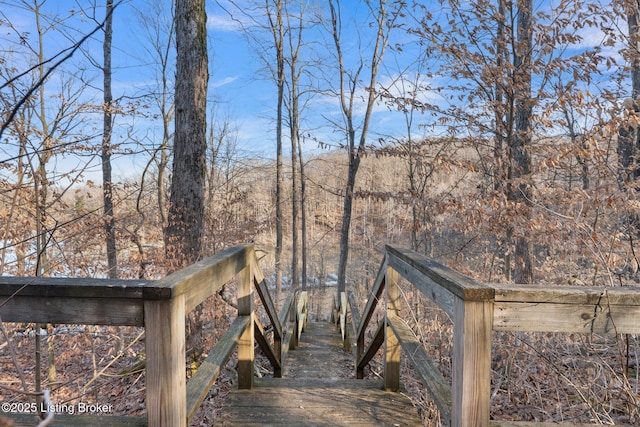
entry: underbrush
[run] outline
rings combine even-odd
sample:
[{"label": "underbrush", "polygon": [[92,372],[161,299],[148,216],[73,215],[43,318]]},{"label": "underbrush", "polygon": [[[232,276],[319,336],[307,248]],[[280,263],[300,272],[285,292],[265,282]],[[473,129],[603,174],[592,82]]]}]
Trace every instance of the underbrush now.
[{"label": "underbrush", "polygon": [[[618,335],[506,332],[492,332],[491,419],[498,420],[640,425],[640,338],[636,335]],[[451,380],[452,325],[445,313],[431,305],[423,305],[419,316],[415,316],[414,331],[446,378]],[[404,362],[403,381],[409,394],[421,413],[426,426],[441,426],[439,413],[412,368]]]}]

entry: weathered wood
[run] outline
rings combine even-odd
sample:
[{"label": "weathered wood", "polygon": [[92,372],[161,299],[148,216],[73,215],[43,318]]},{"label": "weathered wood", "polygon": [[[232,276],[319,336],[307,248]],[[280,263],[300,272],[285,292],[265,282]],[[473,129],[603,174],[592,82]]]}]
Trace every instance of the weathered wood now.
[{"label": "weathered wood", "polygon": [[289,427],[328,426],[356,426],[360,427],[383,426],[415,427],[423,424],[410,400],[403,393],[388,393],[383,390],[381,381],[369,380],[308,378],[284,379],[262,378],[256,380],[256,387],[250,391],[233,391],[227,398],[220,417],[216,421],[216,425],[249,427],[256,426],[285,426]]},{"label": "weathered wood", "polygon": [[351,313],[352,317],[352,324],[356,327],[360,324],[361,318],[361,317],[358,306],[355,300],[355,296],[353,292],[354,291],[348,291],[347,294],[349,306],[349,309]]},{"label": "weathered wood", "polygon": [[354,351],[357,345],[357,331],[356,329],[359,322],[360,314],[357,305],[356,305],[354,293],[351,290],[346,293],[347,297],[347,311],[346,330],[347,328],[346,336],[344,342],[344,347],[347,351],[356,353]]},{"label": "weathered wood", "polygon": [[453,337],[452,380],[452,425],[459,427],[487,427],[489,423],[491,366],[491,339],[493,310],[491,301],[466,301],[456,298],[454,314]]},{"label": "weathered wood", "polygon": [[358,380],[341,378],[344,364],[350,360],[351,355],[342,349],[341,338],[331,322],[310,322],[297,350],[291,352],[283,376],[296,376],[288,379],[258,378],[253,390],[235,390],[227,397],[220,417],[216,419],[216,425],[227,426],[326,426],[417,426],[422,424],[410,400],[401,393],[384,393],[381,380]]},{"label": "weathered wood", "polygon": [[257,292],[274,329],[274,335],[278,340],[282,338],[283,334],[282,327],[282,323],[278,317],[277,310],[269,292],[262,272],[254,258],[252,262],[253,264],[252,268],[255,279],[254,284]]},{"label": "weathered wood", "polygon": [[286,330],[285,326],[287,325],[290,318],[290,313],[292,309],[294,298],[294,293],[291,293],[285,300],[282,307],[281,311],[279,315],[279,321],[283,328],[283,337]]},{"label": "weathered wood", "polygon": [[389,316],[398,316],[400,312],[401,292],[399,286],[400,275],[389,266],[386,276],[387,300],[387,305],[385,321],[385,345],[384,374],[385,390],[397,392],[400,388],[400,364],[401,348],[398,339],[393,332],[388,321]]},{"label": "weathered wood", "polygon": [[221,338],[198,368],[195,374],[187,382],[186,389],[187,423],[189,423],[198,410],[201,404],[206,397],[219,375],[223,367],[235,349],[238,341],[244,330],[249,326],[250,316],[242,316],[235,319]]},{"label": "weathered wood", "polygon": [[429,392],[431,397],[438,407],[441,416],[445,421],[445,425],[449,425],[451,420],[452,404],[452,395],[451,386],[440,372],[437,366],[421,344],[407,325],[400,317],[391,314],[388,318],[389,323],[394,333],[398,338],[401,346],[404,352],[409,358]]},{"label": "weathered wood", "polygon": [[339,334],[332,324],[327,322],[309,322],[305,331],[299,342],[299,347],[289,353],[287,362],[283,368],[283,378],[323,378],[340,377],[347,363],[352,363],[352,355],[342,349],[342,342]]},{"label": "weathered wood", "polygon": [[286,332],[282,341],[281,350],[281,362],[283,367],[286,366],[286,359],[289,351],[295,349],[295,334],[290,332],[295,329],[295,322],[287,322],[285,328]]},{"label": "weathered wood", "polygon": [[501,284],[494,286],[495,292],[495,302],[503,302],[554,303],[563,304],[592,305],[598,304],[603,305],[627,305],[629,306],[640,305],[640,287],[604,287],[582,286],[561,286],[521,285]]},{"label": "weathered wood", "polygon": [[539,332],[626,333],[640,333],[640,287],[618,287],[612,288],[598,287],[566,286],[548,287],[517,285],[498,285],[496,289],[494,312],[494,329]]},{"label": "weathered wood", "polygon": [[0,317],[6,322],[31,322],[42,323],[120,325],[139,326],[143,325],[143,289],[153,282],[142,280],[122,280],[79,278],[25,277],[9,277],[1,276],[0,281]]},{"label": "weathered wood", "polygon": [[339,323],[342,339],[345,341],[347,337],[347,298],[345,292],[341,292],[340,295]]},{"label": "weathered wood", "polygon": [[640,306],[622,305],[608,305],[605,300],[592,305],[576,304],[497,302],[494,306],[494,330],[538,332],[575,332],[586,333],[619,334],[623,333],[634,334],[640,333]]},{"label": "weathered wood", "polygon": [[24,296],[20,294],[5,301],[4,305],[0,309],[0,318],[6,322],[44,323],[63,324],[113,325],[117,326],[144,326],[144,303],[142,299],[122,298],[57,297],[49,296]]},{"label": "weathered wood", "polygon": [[[479,301],[490,300],[494,298],[494,289],[461,274],[418,253],[407,249],[386,245],[387,259],[390,265],[395,268],[398,259],[408,264],[413,268],[459,298],[466,301]],[[424,293],[427,297],[431,298],[430,294]]]},{"label": "weathered wood", "polygon": [[[254,324],[252,283],[257,278],[261,290],[266,291],[260,295],[270,314],[277,335],[284,333],[255,261],[254,245],[243,245],[226,250],[157,281],[97,279],[35,278],[0,277],[0,315],[7,321],[146,326],[147,409],[150,426],[184,426],[187,419],[187,391],[185,375],[185,314],[242,271],[238,294],[238,309],[240,317],[247,316],[240,335],[233,325],[228,334],[236,341],[235,335],[239,335],[239,386],[250,387],[253,380],[253,358]],[[191,417],[218,374],[222,358],[228,358],[232,345],[228,345],[220,354],[209,357],[189,384],[189,417]],[[303,327],[306,320],[306,300],[300,322]],[[272,351],[270,359],[274,361],[276,356]],[[91,425],[80,416],[84,425]],[[110,425],[107,420],[101,425]]]},{"label": "weathered wood", "polygon": [[170,300],[151,300],[145,301],[146,385],[146,403],[149,425],[161,427],[186,427],[186,392],[185,363],[185,300],[184,295],[179,295]]},{"label": "weathered wood", "polygon": [[[46,425],[50,427],[146,427],[149,425],[145,417],[119,416],[98,416],[82,415],[56,414],[51,424]],[[34,425],[38,422],[33,414],[25,414],[3,413],[2,415],[21,426]]]},{"label": "weathered wood", "polygon": [[254,351],[254,325],[255,315],[253,309],[253,273],[250,263],[241,271],[237,287],[237,296],[238,316],[250,316],[250,324],[245,328],[238,342],[238,387],[241,389],[251,389],[253,385],[254,375],[254,362],[255,358]]},{"label": "weathered wood", "polygon": [[264,327],[260,321],[257,316],[254,316],[254,333],[255,339],[258,344],[265,355],[271,364],[274,370],[274,376],[279,377],[281,376],[281,366],[279,358],[270,344],[264,333]]},{"label": "weathered wood", "polygon": [[[365,342],[365,333],[360,333],[359,329],[362,319],[353,292],[350,290],[348,294],[349,298],[349,302],[352,313],[353,321],[353,336],[352,345],[355,349],[355,373],[357,379],[362,379],[364,376],[364,366],[367,365],[359,366],[363,355]],[[369,319],[371,316],[369,313]]]},{"label": "weathered wood", "polygon": [[295,292],[291,292],[285,300],[281,311],[279,315],[279,320],[282,327],[282,339],[280,343],[276,342],[274,350],[280,355],[281,366],[282,365],[290,348],[292,348],[292,337],[296,334],[292,333],[295,327],[295,320],[293,323],[289,320],[293,317],[295,318],[293,307]]},{"label": "weathered wood", "polygon": [[[495,421],[491,420],[489,424],[490,427],[592,427],[597,424],[577,424],[561,422],[537,422],[515,421]],[[615,424],[616,426],[623,427],[633,427],[632,425],[622,424]]]},{"label": "weathered wood", "polygon": [[143,299],[143,289],[149,286],[153,286],[154,281],[142,280],[108,279],[86,278],[29,277],[0,276],[0,305],[7,297],[17,294],[24,296],[56,297],[67,298],[110,298]]},{"label": "weathered wood", "polygon": [[230,280],[246,265],[253,253],[253,244],[230,248],[156,281],[77,278],[21,277],[0,277],[0,316],[6,321],[27,322],[88,324],[120,325],[141,326],[143,322],[143,300],[169,299],[177,295],[186,294],[185,307],[188,312]]},{"label": "weathered wood", "polygon": [[371,292],[359,323],[358,324],[358,342],[364,339],[364,334],[372,317],[376,307],[382,296],[383,291],[385,291],[387,266],[386,256],[381,265],[377,275]]},{"label": "weathered wood", "polygon": [[384,321],[380,322],[380,323],[372,340],[365,350],[363,347],[363,353],[361,357],[356,360],[356,377],[361,380],[364,376],[364,368],[371,360],[375,355],[380,348],[384,344],[385,338],[385,330],[386,326]]},{"label": "weathered wood", "polygon": [[415,268],[404,260],[394,256],[388,256],[388,264],[417,289],[439,307],[452,317],[453,313],[454,300],[455,296],[452,292],[438,284],[438,283]]},{"label": "weathered wood", "polygon": [[216,292],[249,264],[251,257],[255,257],[253,244],[234,246],[213,256],[204,259],[154,282],[153,286],[144,288],[144,299],[169,298],[184,294],[186,311],[189,312],[210,295]]},{"label": "weathered wood", "polygon": [[304,291],[300,292],[297,304],[296,317],[297,321],[296,342],[300,337],[303,331],[307,321],[308,311],[308,292]]}]

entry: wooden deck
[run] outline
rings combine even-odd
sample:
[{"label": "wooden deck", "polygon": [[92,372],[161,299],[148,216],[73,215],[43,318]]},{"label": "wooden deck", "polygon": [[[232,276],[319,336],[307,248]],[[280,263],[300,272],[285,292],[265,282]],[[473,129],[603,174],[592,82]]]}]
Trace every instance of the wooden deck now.
[{"label": "wooden deck", "polygon": [[[262,378],[256,380],[254,388],[250,390],[235,390],[228,396],[220,416],[214,425],[225,426],[412,426],[421,426],[422,422],[411,402],[404,394],[385,392],[382,381],[354,379],[353,356],[343,350],[340,336],[333,324],[321,322],[309,322],[297,348],[289,352],[283,378]],[[345,372],[345,366],[352,368]]]}]

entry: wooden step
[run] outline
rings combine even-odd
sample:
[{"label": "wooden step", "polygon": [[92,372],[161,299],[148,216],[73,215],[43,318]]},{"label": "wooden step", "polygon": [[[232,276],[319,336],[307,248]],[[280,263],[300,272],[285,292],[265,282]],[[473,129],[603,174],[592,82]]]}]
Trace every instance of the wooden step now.
[{"label": "wooden step", "polygon": [[342,346],[342,341],[338,331],[333,324],[326,322],[308,322],[300,339],[298,348],[288,353],[284,366],[283,377],[288,378],[335,378],[354,377],[354,359],[352,354],[344,350]]},{"label": "wooden step", "polygon": [[382,381],[373,380],[301,378],[295,379],[262,378],[256,380],[254,389],[241,391],[235,390],[228,396],[223,407],[221,416],[216,419],[215,425],[224,426],[290,426],[298,427],[321,426],[421,426],[422,422],[410,400],[402,393],[384,392]]},{"label": "wooden step", "polygon": [[362,426],[421,426],[422,422],[410,400],[404,394],[385,392],[381,380],[358,380],[354,378],[353,356],[342,349],[342,340],[335,326],[325,322],[309,322],[302,336],[298,347],[290,352],[286,360],[283,378],[258,378],[252,390],[233,390],[225,401],[221,414],[216,420],[215,425],[252,427],[256,426]]}]

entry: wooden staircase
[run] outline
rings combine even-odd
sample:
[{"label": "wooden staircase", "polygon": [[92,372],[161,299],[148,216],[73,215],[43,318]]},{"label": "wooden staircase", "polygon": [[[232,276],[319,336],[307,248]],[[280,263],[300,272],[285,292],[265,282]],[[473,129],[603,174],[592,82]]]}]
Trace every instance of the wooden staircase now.
[{"label": "wooden staircase", "polygon": [[257,378],[252,390],[235,390],[228,396],[216,425],[225,426],[375,426],[419,426],[423,424],[408,397],[401,393],[384,392],[382,380],[355,380],[353,356],[343,349],[341,336],[333,324],[324,322],[308,322],[297,348],[289,353],[282,378]]}]

